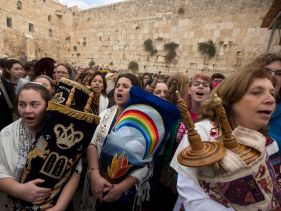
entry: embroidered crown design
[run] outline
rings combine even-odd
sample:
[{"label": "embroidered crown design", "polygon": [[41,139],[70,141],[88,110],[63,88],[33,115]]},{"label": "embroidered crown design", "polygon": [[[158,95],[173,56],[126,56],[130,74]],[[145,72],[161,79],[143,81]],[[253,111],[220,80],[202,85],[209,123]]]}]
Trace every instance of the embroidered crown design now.
[{"label": "embroidered crown design", "polygon": [[70,148],[77,143],[81,141],[84,137],[84,133],[80,131],[76,131],[74,130],[74,126],[75,125],[71,124],[67,127],[61,124],[57,124],[54,128],[54,132],[56,136],[57,142],[58,147],[59,147],[62,149],[66,149]]},{"label": "embroidered crown design", "polygon": [[56,93],[52,99],[53,102],[60,104],[64,102],[65,100],[65,98],[63,96],[63,92],[58,92],[60,93]]}]

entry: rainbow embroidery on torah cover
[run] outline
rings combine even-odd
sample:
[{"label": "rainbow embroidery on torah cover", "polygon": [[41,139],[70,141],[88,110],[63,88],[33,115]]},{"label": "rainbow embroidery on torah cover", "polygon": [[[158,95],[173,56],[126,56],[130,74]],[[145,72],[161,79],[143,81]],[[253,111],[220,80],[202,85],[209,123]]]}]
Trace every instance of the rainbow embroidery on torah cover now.
[{"label": "rainbow embroidery on torah cover", "polygon": [[145,159],[151,156],[155,150],[159,145],[159,135],[157,127],[154,121],[149,115],[144,112],[140,110],[134,109],[128,109],[130,110],[125,110],[121,115],[115,125],[115,127],[117,130],[125,126],[135,128],[141,132],[144,137],[146,144],[146,148],[145,153],[143,159]]}]

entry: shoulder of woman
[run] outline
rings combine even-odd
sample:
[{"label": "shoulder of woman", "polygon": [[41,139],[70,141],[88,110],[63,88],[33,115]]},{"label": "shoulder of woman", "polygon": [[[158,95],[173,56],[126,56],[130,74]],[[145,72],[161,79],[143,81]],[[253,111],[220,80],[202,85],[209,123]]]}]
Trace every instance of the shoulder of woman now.
[{"label": "shoulder of woman", "polygon": [[99,114],[99,115],[101,119],[108,114],[114,114],[112,113],[117,111],[117,106],[113,106],[111,107],[106,109]]},{"label": "shoulder of woman", "polygon": [[1,137],[4,136],[8,136],[14,133],[15,133],[16,126],[17,128],[18,126],[22,121],[21,117],[20,119],[19,119],[15,121],[3,128],[0,132]]}]

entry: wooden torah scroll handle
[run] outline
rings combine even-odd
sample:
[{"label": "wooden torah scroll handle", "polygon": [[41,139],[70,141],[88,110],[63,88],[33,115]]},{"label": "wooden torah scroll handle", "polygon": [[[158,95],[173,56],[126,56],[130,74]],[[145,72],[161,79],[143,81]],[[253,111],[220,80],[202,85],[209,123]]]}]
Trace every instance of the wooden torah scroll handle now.
[{"label": "wooden torah scroll handle", "polygon": [[253,148],[240,144],[235,138],[232,133],[232,129],[228,120],[225,109],[222,104],[222,100],[215,93],[213,100],[213,102],[215,106],[215,113],[219,120],[220,126],[222,130],[223,143],[224,147],[230,150],[236,154],[247,164],[249,164],[256,160],[260,155],[258,151]]},{"label": "wooden torah scroll handle", "polygon": [[159,75],[161,74],[161,71],[159,71],[159,74],[155,74],[152,84],[150,85],[152,88],[152,93],[153,93],[155,89],[159,79]]},{"label": "wooden torah scroll handle", "polygon": [[175,77],[172,82],[169,84],[171,84],[168,90],[167,95],[166,97],[169,102],[173,102],[173,99],[175,99],[174,96],[175,96],[175,92],[177,89],[177,80]]},{"label": "wooden torah scroll handle", "polygon": [[88,99],[85,107],[84,108],[84,112],[89,113],[90,111],[91,104],[93,100],[94,94],[95,93],[91,92]]},{"label": "wooden torah scroll handle", "polygon": [[197,132],[194,128],[194,124],[191,117],[185,102],[182,100],[178,91],[176,91],[177,101],[177,107],[179,108],[182,118],[183,123],[188,131],[188,138],[190,145],[186,148],[182,150],[179,154],[177,158],[179,163],[182,165],[190,167],[202,167],[214,164],[223,158],[225,154],[225,150],[222,144],[218,142],[214,142],[206,141],[202,142],[201,138]]}]

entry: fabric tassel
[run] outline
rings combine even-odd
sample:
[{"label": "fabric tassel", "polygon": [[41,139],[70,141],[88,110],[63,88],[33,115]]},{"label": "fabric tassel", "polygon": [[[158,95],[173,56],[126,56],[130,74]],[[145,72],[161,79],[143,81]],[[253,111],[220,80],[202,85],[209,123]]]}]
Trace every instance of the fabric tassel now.
[{"label": "fabric tassel", "polygon": [[53,111],[57,111],[71,117],[75,118],[79,120],[83,120],[89,123],[94,123],[95,121],[95,124],[99,124],[100,118],[100,117],[90,113],[87,113],[75,110],[66,106],[50,101],[49,100],[47,110]]}]

